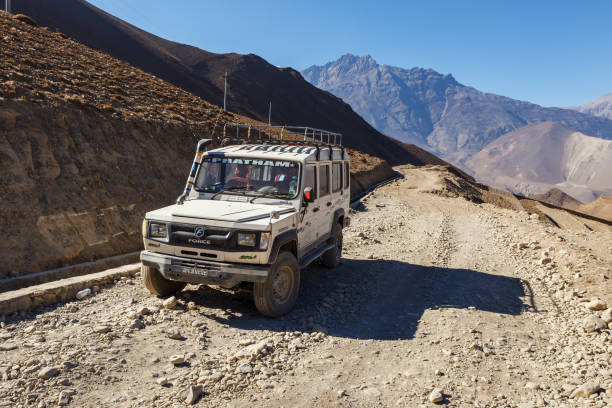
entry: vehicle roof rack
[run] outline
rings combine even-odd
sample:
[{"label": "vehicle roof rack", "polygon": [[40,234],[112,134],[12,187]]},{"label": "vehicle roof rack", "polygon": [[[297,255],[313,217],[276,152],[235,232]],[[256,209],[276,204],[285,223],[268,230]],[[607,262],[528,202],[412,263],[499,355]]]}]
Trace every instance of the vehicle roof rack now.
[{"label": "vehicle roof rack", "polygon": [[241,144],[248,143],[292,144],[333,147],[338,147],[342,148],[342,134],[310,127],[294,126],[258,125],[244,123],[228,122],[224,125],[223,132],[223,140],[222,144],[235,143]]}]

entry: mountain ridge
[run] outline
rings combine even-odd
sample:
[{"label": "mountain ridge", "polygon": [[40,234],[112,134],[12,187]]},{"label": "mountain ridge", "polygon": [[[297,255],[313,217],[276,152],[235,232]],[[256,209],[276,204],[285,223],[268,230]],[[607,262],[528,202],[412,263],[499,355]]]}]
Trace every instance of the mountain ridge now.
[{"label": "mountain ridge", "polygon": [[377,64],[371,56],[361,57],[348,54],[322,66],[312,66],[302,71],[302,75],[313,84],[337,95],[346,101],[378,130],[393,137],[425,148],[456,164],[461,164],[471,155],[479,151],[486,145],[502,135],[530,124],[552,121],[588,135],[612,140],[612,120],[592,116],[569,109],[545,108],[529,102],[519,101],[503,96],[483,92],[460,83],[450,74],[444,75],[431,69],[417,68],[408,69]]}]

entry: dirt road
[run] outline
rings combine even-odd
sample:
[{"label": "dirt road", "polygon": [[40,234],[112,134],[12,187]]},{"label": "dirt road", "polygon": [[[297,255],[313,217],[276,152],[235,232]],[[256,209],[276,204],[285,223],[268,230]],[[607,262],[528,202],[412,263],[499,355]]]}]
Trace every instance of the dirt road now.
[{"label": "dirt road", "polygon": [[297,308],[285,318],[273,320],[260,317],[246,294],[190,286],[174,300],[157,299],[146,292],[139,280],[125,279],[86,298],[18,317],[7,317],[0,332],[0,406],[53,406],[64,404],[77,407],[178,407],[194,402],[195,406],[326,407],[434,406],[434,402],[459,407],[605,406],[612,403],[612,336],[608,327],[612,302],[612,227],[574,219],[574,229],[558,229],[524,213],[439,195],[444,179],[452,176],[438,168],[402,168],[405,178],[383,187],[367,198],[352,216],[352,225],[345,232],[344,265],[332,271],[316,266],[305,269]]}]

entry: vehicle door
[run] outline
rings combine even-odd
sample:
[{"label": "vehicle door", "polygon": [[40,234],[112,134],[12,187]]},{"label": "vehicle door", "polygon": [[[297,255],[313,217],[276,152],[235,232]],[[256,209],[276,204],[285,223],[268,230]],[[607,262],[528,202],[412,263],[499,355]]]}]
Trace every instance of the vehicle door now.
[{"label": "vehicle door", "polygon": [[331,191],[332,213],[332,217],[337,209],[341,207],[346,191],[343,187],[343,163],[340,161],[333,161],[331,167]]},{"label": "vehicle door", "polygon": [[331,228],[331,222],[333,214],[333,205],[331,187],[331,162],[324,162],[319,164],[318,169],[318,175],[317,179],[318,185],[318,196],[316,204],[319,209],[313,221],[316,225],[316,236],[315,240],[318,246],[328,239]]},{"label": "vehicle door", "polygon": [[301,222],[298,228],[298,243],[300,254],[305,254],[315,246],[316,236],[316,224],[315,220],[320,210],[317,196],[318,192],[317,181],[317,164],[304,165],[304,169],[301,194],[303,194],[304,189],[309,186],[312,190],[313,202],[307,203],[303,202],[304,208],[303,206],[300,215]]}]

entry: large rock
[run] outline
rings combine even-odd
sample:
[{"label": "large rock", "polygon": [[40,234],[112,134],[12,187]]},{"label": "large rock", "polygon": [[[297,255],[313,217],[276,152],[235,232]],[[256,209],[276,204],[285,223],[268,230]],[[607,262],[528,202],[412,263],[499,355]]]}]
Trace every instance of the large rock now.
[{"label": "large rock", "polygon": [[601,316],[601,319],[607,323],[608,323],[612,322],[612,308],[609,308],[603,312]]},{"label": "large rock", "polygon": [[163,301],[163,307],[167,309],[172,309],[176,307],[178,302],[177,298],[175,296],[171,296]]},{"label": "large rock", "polygon": [[64,390],[60,392],[58,399],[58,405],[61,406],[65,406],[69,404],[71,399],[71,395],[68,391]]},{"label": "large rock", "polygon": [[583,329],[588,333],[593,332],[599,330],[606,329],[607,325],[605,321],[598,317],[594,315],[591,315],[584,319],[583,324]]},{"label": "large rock", "polygon": [[607,309],[607,306],[605,302],[597,298],[593,298],[591,301],[586,304],[586,307],[591,310],[596,311],[603,310]]},{"label": "large rock", "polygon": [[182,339],[183,337],[180,331],[176,328],[168,328],[170,329],[165,329],[164,332],[168,338],[178,340]]},{"label": "large rock", "polygon": [[600,390],[600,386],[599,383],[593,382],[587,382],[574,390],[571,394],[570,396],[571,398],[580,397],[584,397],[586,398]]},{"label": "large rock", "polygon": [[196,403],[200,396],[202,392],[202,387],[198,385],[193,387],[193,385],[185,388],[179,394],[179,398],[187,404],[192,405]]},{"label": "large rock", "polygon": [[13,343],[4,343],[0,344],[0,351],[8,351],[12,350],[17,349],[17,345]]},{"label": "large rock", "polygon": [[443,393],[441,388],[434,388],[428,397],[428,400],[433,403],[439,403],[443,401],[444,399]]},{"label": "large rock", "polygon": [[38,377],[42,379],[49,379],[59,375],[60,371],[57,367],[45,367],[40,370],[38,374]]},{"label": "large rock", "polygon": [[87,288],[77,292],[76,297],[77,299],[81,300],[85,298],[91,294],[92,292],[93,291],[89,288]]}]

